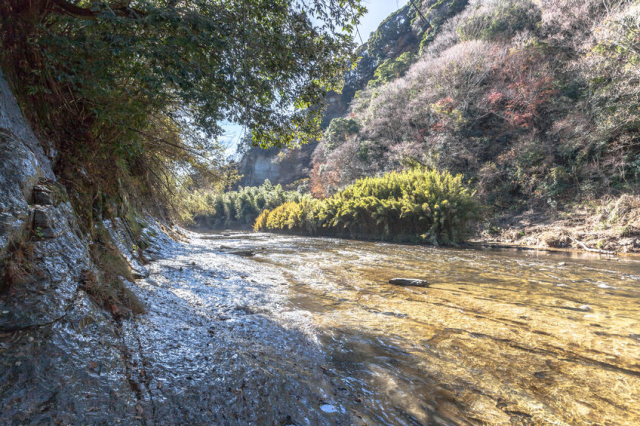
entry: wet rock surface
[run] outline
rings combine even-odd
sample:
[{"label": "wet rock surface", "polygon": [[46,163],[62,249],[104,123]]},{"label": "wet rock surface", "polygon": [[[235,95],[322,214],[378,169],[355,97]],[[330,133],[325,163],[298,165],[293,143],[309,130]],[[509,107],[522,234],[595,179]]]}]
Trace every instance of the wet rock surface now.
[{"label": "wet rock surface", "polygon": [[[147,277],[149,273],[139,260],[139,256],[141,249],[137,246],[137,242],[125,221],[120,218],[116,218],[112,220],[106,220],[102,223],[107,230],[112,240],[120,252],[130,265],[134,278],[142,278]],[[157,244],[161,242],[169,242],[161,229],[152,226],[149,230],[153,234],[146,233],[143,241],[146,241],[149,246],[154,239]],[[150,217],[145,218],[150,226],[154,224],[154,219]],[[162,234],[166,238],[158,239]]]},{"label": "wet rock surface", "polygon": [[215,251],[214,242],[191,235],[191,243],[172,241],[152,222],[143,231],[151,245],[146,253],[156,259],[146,269],[148,277],[127,285],[146,305],[147,313],[133,318],[116,320],[99,308],[79,288],[61,313],[49,323],[26,325],[19,329],[0,332],[0,402],[0,424],[111,424],[115,422],[164,425],[181,424],[296,424],[358,424],[358,420],[349,409],[350,400],[342,395],[339,378],[327,372],[325,357],[305,312],[287,308],[288,285],[276,268],[258,264],[239,256]]},{"label": "wet rock surface", "polygon": [[57,205],[61,202],[68,200],[65,190],[63,186],[54,181],[45,179],[40,182],[44,182],[33,187],[33,203],[37,205],[47,206],[48,205]]},{"label": "wet rock surface", "polygon": [[9,312],[0,316],[0,331],[11,331],[48,324],[62,317],[72,303],[77,294],[82,278],[82,271],[92,268],[86,243],[78,234],[77,225],[73,221],[72,207],[68,204],[50,212],[56,223],[54,232],[30,239],[20,268],[24,268],[25,279],[18,284],[10,284],[0,299],[0,312]]},{"label": "wet rock surface", "polygon": [[[12,275],[4,274],[0,298],[0,332],[14,331],[49,324],[64,316],[76,297],[81,278],[82,271],[90,268],[88,248],[80,232],[70,203],[59,196],[64,190],[55,183],[51,163],[45,154],[41,144],[25,121],[15,100],[0,72],[0,270],[4,270],[11,263]],[[20,285],[12,285],[11,278],[20,278]]]},{"label": "wet rock surface", "polygon": [[0,70],[0,259],[5,255],[10,243],[21,236],[28,224],[31,213],[32,193],[33,187],[42,179],[54,179],[53,173],[50,162],[45,155],[40,142],[25,121],[4,77]]},{"label": "wet rock surface", "polygon": [[83,292],[79,292],[77,297],[62,316],[51,323],[10,333],[0,332],[0,413],[0,424],[112,424],[117,419],[133,419],[139,414],[136,409],[138,400],[129,383],[127,361],[122,350],[122,343],[112,318],[96,307]]},{"label": "wet rock surface", "polygon": [[[136,294],[145,302],[148,313],[133,320],[123,322],[124,337],[128,350],[136,361],[132,376],[138,378],[143,416],[147,422],[155,424],[354,424],[354,420],[334,378],[328,376],[323,368],[326,360],[312,329],[313,325],[303,313],[286,307],[287,285],[277,269],[246,260],[239,256],[216,251],[215,242],[192,235],[191,244],[169,243],[155,254],[160,258],[148,267],[150,274],[148,278],[137,282]],[[327,412],[327,405],[336,408]]]},{"label": "wet rock surface", "polygon": [[91,301],[82,288],[82,272],[93,268],[85,238],[80,231],[74,212],[63,188],[56,183],[51,164],[41,144],[24,120],[6,82],[0,72],[0,272],[0,424],[110,424],[117,418],[135,418],[138,399],[129,382],[129,369],[117,324]]}]

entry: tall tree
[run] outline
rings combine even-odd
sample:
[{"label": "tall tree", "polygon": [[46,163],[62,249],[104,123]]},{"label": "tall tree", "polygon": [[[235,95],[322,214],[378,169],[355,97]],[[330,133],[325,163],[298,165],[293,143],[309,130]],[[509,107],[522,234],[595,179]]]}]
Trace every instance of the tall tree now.
[{"label": "tall tree", "polygon": [[40,109],[42,105],[55,106],[41,116],[46,125],[64,127],[75,136],[80,133],[123,154],[136,155],[143,145],[135,141],[150,139],[151,130],[168,121],[175,128],[193,128],[210,139],[221,133],[220,121],[229,120],[246,125],[252,132],[256,141],[266,146],[288,145],[317,135],[322,103],[327,91],[339,88],[343,74],[354,61],[351,32],[365,10],[357,0],[1,0],[0,5],[2,48],[2,66],[25,96]]}]

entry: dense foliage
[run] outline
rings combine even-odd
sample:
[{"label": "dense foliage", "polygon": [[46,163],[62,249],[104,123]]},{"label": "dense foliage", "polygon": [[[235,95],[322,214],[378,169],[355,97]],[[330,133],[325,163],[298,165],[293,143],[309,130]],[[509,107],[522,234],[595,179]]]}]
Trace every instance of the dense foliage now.
[{"label": "dense foliage", "polygon": [[[371,35],[367,41],[366,34],[361,34],[365,41],[355,52],[359,58],[356,66],[346,73],[344,86],[341,93],[329,92],[326,111],[320,124],[325,130],[334,118],[344,117],[348,112],[348,107],[357,92],[371,86],[381,86],[392,80],[405,75],[410,66],[418,59],[421,49],[429,44],[441,30],[444,23],[467,5],[467,0],[414,0],[416,4],[422,3],[422,15],[418,14],[413,6],[408,3],[387,17]],[[287,170],[279,176],[272,176],[281,183],[289,183],[297,179],[308,177],[309,173],[307,169],[317,142],[311,142],[310,144],[286,148],[279,153],[274,150],[266,153],[258,147],[243,146],[239,154],[243,156],[243,161],[239,164],[240,174],[244,175],[243,184],[250,185],[260,184],[251,180],[251,171],[257,158],[268,157],[277,162],[282,162],[281,170]]]},{"label": "dense foliage", "polygon": [[329,90],[338,90],[355,57],[351,33],[364,10],[356,0],[54,0],[7,0],[0,2],[0,38],[2,67],[31,122],[52,144],[52,153],[56,153],[56,172],[86,215],[102,211],[91,204],[107,198],[119,205],[123,198],[131,201],[133,193],[151,206],[176,206],[191,183],[214,182],[224,177],[220,169],[222,152],[215,139],[221,134],[220,122],[227,120],[245,125],[258,144],[280,145],[307,140],[318,134],[323,101]]},{"label": "dense foliage", "polygon": [[328,116],[334,118],[336,113],[342,114],[358,91],[364,89],[371,80],[375,79],[377,83],[386,82],[388,78],[402,75],[413,61],[423,45],[428,44],[439,31],[442,24],[450,17],[466,6],[468,0],[424,0],[420,2],[415,0],[416,4],[422,3],[422,15],[418,14],[413,6],[408,3],[387,17],[362,45],[355,51],[359,59],[356,67],[348,72],[345,76],[345,85],[339,97],[333,97]]},{"label": "dense foliage", "polygon": [[239,0],[235,1],[199,0],[149,0],[139,1],[39,0],[27,2],[12,0],[2,5],[4,57],[8,61],[25,53],[16,49],[27,47],[36,58],[23,57],[26,63],[10,64],[25,72],[34,71],[42,78],[29,81],[31,94],[52,91],[51,83],[71,91],[93,113],[92,118],[102,126],[112,126],[115,122],[122,131],[119,143],[137,139],[134,130],[142,130],[150,114],[163,114],[179,122],[186,118],[209,136],[219,134],[219,121],[226,119],[247,125],[263,144],[282,144],[314,133],[321,110],[317,108],[326,92],[340,87],[343,73],[349,68],[354,46],[349,35],[363,10],[357,1],[327,0],[298,1],[294,0]]},{"label": "dense foliage", "polygon": [[237,191],[221,192],[210,192],[198,196],[199,204],[191,204],[190,219],[197,224],[215,228],[252,225],[255,220],[264,210],[271,209],[288,202],[299,202],[302,197],[301,193],[296,191],[285,191],[281,185],[273,185],[267,180],[259,187],[240,187]]},{"label": "dense foliage", "polygon": [[[371,176],[417,164],[463,174],[472,181],[480,197],[499,211],[532,207],[553,208],[563,202],[637,190],[640,182],[640,5],[637,0],[498,0],[484,1],[474,0],[462,7],[447,9],[448,20],[441,18],[438,31],[422,38],[423,46],[419,56],[413,61],[384,62],[375,72],[377,76],[366,89],[359,91],[348,113],[329,126],[313,155],[313,169],[310,175],[312,194],[326,198],[362,176]],[[424,0],[421,8],[430,17],[435,16],[434,1]]]},{"label": "dense foliage", "polygon": [[220,123],[225,120],[244,125],[254,137],[253,144],[280,145],[301,142],[318,135],[324,99],[329,90],[340,90],[344,74],[355,60],[352,32],[364,10],[358,0],[0,0],[0,65],[32,126],[40,136],[59,181],[65,185],[83,230],[92,241],[92,259],[103,273],[86,278],[87,291],[102,304],[134,308],[127,292],[117,286],[127,265],[112,255],[111,239],[99,233],[104,219],[136,216],[142,209],[157,215],[168,214],[167,219],[186,216],[202,203],[202,196],[234,180],[234,175],[223,168],[222,150],[216,141],[221,132]]},{"label": "dense foliage", "polygon": [[388,240],[439,243],[455,243],[464,240],[468,223],[478,215],[479,207],[471,192],[464,184],[461,175],[454,176],[449,173],[432,170],[415,169],[409,171],[389,173],[379,177],[360,179],[324,201],[305,196],[300,200],[287,202],[274,209],[264,211],[255,222],[254,230],[290,231],[307,234],[344,236]]}]

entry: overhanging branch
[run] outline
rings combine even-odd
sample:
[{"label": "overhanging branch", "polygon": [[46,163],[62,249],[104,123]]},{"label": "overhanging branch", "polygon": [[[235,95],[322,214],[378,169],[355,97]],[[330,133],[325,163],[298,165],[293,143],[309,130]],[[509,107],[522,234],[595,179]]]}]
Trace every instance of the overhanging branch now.
[{"label": "overhanging branch", "polygon": [[[50,10],[54,13],[70,15],[78,18],[87,19],[95,19],[103,12],[80,7],[66,0],[49,0],[51,5]],[[126,7],[109,8],[116,16],[130,18],[137,18],[146,16],[146,12]]]}]

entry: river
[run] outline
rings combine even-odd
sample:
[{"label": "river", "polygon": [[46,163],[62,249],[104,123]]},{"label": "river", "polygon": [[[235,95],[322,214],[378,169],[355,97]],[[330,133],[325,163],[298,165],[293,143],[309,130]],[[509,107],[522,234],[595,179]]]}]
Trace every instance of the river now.
[{"label": "river", "polygon": [[[137,283],[150,312],[128,326],[139,341],[141,361],[147,380],[145,387],[157,418],[244,424],[378,424],[401,425],[459,424],[640,424],[640,261],[534,251],[446,248],[236,232],[211,234],[191,234],[191,242],[162,255],[150,265],[151,277]],[[394,277],[418,278],[430,282],[429,288],[392,286],[387,282]],[[253,250],[255,255],[247,258],[232,254],[236,250]],[[205,399],[207,408],[197,417],[192,412]],[[186,411],[177,416],[169,407],[182,404]]]}]

